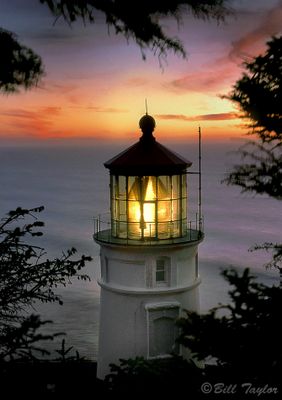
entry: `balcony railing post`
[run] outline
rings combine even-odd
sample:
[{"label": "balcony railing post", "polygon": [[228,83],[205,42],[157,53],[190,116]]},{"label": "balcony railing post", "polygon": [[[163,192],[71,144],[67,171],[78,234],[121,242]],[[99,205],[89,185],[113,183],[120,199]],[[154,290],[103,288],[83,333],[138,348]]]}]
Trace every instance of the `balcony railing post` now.
[{"label": "balcony railing post", "polygon": [[191,239],[191,233],[192,235],[191,228],[191,221],[189,221],[189,229],[190,241]]}]

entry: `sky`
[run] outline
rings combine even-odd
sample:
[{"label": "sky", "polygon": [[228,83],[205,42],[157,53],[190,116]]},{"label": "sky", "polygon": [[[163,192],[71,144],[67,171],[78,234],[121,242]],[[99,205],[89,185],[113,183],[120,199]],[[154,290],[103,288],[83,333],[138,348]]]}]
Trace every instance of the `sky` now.
[{"label": "sky", "polygon": [[84,26],[82,22],[77,22],[70,27],[63,19],[56,22],[46,6],[41,5],[38,0],[0,0],[0,26],[17,34],[20,42],[36,51],[42,57],[46,73],[37,88],[11,95],[2,95],[0,106],[0,141],[4,143],[64,141],[95,139],[104,140],[136,140],[139,135],[138,121],[145,112],[145,98],[148,103],[148,112],[157,120],[156,137],[184,140],[193,136],[200,125],[207,139],[234,139],[242,137],[247,130],[232,103],[220,96],[228,94],[243,72],[242,63],[265,51],[265,44],[271,37],[282,33],[282,0],[229,0],[235,14],[219,25],[214,21],[195,20],[190,16],[185,16],[180,27],[171,19],[164,19],[162,23],[167,33],[180,38],[187,52],[187,60],[170,53],[161,68],[158,58],[148,51],[146,61],[142,60],[140,49],[133,41],[127,42],[123,36],[115,36],[113,29],[109,32],[102,16],[98,15],[94,24]]}]

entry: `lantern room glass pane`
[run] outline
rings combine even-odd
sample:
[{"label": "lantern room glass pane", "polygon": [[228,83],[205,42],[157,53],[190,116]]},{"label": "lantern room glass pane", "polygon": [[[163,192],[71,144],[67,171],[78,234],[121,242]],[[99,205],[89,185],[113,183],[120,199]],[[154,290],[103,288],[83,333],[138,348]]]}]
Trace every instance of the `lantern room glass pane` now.
[{"label": "lantern room glass pane", "polygon": [[159,200],[163,199],[170,199],[171,195],[171,177],[169,176],[159,176],[158,179],[158,198]]},{"label": "lantern room glass pane", "polygon": [[170,227],[171,223],[169,222],[158,222],[157,226],[158,238],[161,239],[166,239],[170,237],[171,237],[170,232]]},{"label": "lantern room glass pane", "polygon": [[126,221],[127,219],[127,213],[126,211],[127,205],[126,201],[125,201],[121,200],[123,201],[119,201],[115,202],[118,204],[117,217],[117,219],[121,221]]},{"label": "lantern room glass pane", "polygon": [[171,219],[171,201],[158,201],[158,221],[161,222],[170,221]]},{"label": "lantern room glass pane", "polygon": [[126,177],[124,176],[119,176],[118,178],[117,176],[118,182],[118,187],[116,193],[116,197],[122,199],[126,199]]},{"label": "lantern room glass pane", "polygon": [[172,221],[181,219],[181,215],[180,206],[181,199],[176,199],[178,200],[172,200]]},{"label": "lantern room glass pane", "polygon": [[174,199],[176,199],[182,196],[181,195],[180,177],[179,175],[176,175],[172,176],[172,198]]},{"label": "lantern room glass pane", "polygon": [[143,204],[143,216],[144,222],[153,223],[155,222],[155,202],[146,202],[144,203]]},{"label": "lantern room glass pane", "polygon": [[142,177],[141,182],[142,180],[142,192],[143,200],[145,201],[156,200],[157,195],[156,186],[156,177],[152,176],[145,176],[147,177]]},{"label": "lantern room glass pane", "polygon": [[127,222],[117,222],[116,225],[117,232],[117,236],[121,238],[127,238],[128,234],[128,226]]},{"label": "lantern room glass pane", "polygon": [[136,240],[142,239],[142,230],[140,228],[140,224],[135,222],[131,223],[130,222],[127,224],[128,230],[127,234],[128,234],[127,238],[132,239],[138,239]]},{"label": "lantern room glass pane", "polygon": [[186,175],[162,176],[111,176],[111,182],[112,204],[112,234],[117,237],[131,239],[166,239],[180,237],[184,231],[186,220]]},{"label": "lantern room glass pane", "polygon": [[128,199],[133,200],[139,200],[141,196],[140,195],[140,181],[139,177],[128,177],[128,191],[127,195]]},{"label": "lantern room glass pane", "polygon": [[141,213],[140,202],[138,201],[128,201],[128,218],[129,222],[139,222],[141,218]]}]

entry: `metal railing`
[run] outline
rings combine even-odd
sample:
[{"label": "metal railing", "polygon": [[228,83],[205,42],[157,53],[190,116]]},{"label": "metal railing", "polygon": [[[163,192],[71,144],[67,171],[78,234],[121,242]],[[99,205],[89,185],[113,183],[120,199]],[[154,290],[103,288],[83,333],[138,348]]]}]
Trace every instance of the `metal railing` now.
[{"label": "metal railing", "polygon": [[[181,223],[184,221],[169,221],[156,224],[154,223],[151,224],[147,223],[147,235],[142,237],[140,229],[136,228],[141,224],[138,222],[124,222],[111,220],[111,216],[110,213],[103,213],[94,218],[94,239],[99,242],[103,242],[116,244],[139,245],[149,245],[172,244],[199,241],[203,239],[204,233],[204,223],[203,218],[198,218],[197,213],[195,216],[195,220],[189,220],[185,221],[185,228],[179,229],[180,235],[169,233],[173,231],[173,226],[177,223]],[[117,230],[116,224],[124,224],[124,230],[120,225]],[[156,232],[156,225],[158,225],[158,232]]]}]

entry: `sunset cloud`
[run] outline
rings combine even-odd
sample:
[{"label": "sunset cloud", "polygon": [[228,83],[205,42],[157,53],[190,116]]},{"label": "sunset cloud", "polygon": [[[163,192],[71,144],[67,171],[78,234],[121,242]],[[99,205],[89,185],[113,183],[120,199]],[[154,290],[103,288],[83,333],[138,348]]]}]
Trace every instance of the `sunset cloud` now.
[{"label": "sunset cloud", "polygon": [[194,19],[191,15],[183,19],[183,25],[178,33],[168,17],[163,28],[174,35],[178,35],[188,53],[188,58],[184,60],[169,52],[164,68],[159,68],[158,59],[148,52],[148,58],[143,62],[138,47],[131,42],[127,45],[124,37],[114,35],[108,36],[104,20],[99,20],[94,24],[74,23],[71,28],[61,19],[53,26],[54,19],[45,7],[33,0],[14,0],[1,3],[0,25],[18,34],[22,43],[32,48],[41,55],[45,66],[46,74],[39,86],[30,91],[23,91],[16,95],[3,97],[0,108],[0,135],[11,137],[23,136],[35,138],[66,137],[96,137],[133,138],[132,133],[145,109],[143,99],[148,98],[150,112],[162,121],[160,128],[164,136],[170,137],[173,128],[174,135],[182,136],[192,122],[206,121],[205,126],[209,129],[210,135],[225,135],[237,130],[238,117],[228,100],[219,97],[228,93],[242,74],[242,62],[248,57],[257,55],[265,49],[265,43],[273,35],[282,31],[282,0],[246,0],[233,3],[238,18],[228,18],[225,24],[216,25]]},{"label": "sunset cloud", "polygon": [[129,111],[125,109],[114,108],[112,107],[107,107],[93,106],[88,106],[90,107],[85,107],[89,110],[93,110],[94,112],[103,113],[125,113]]},{"label": "sunset cloud", "polygon": [[[266,41],[270,39],[272,35],[273,36],[282,33],[282,0],[281,0],[274,7],[267,11],[263,14],[257,27],[249,32],[238,40],[232,43],[232,48],[228,55],[229,59],[235,61],[241,60],[247,56],[254,56],[254,54],[259,52],[263,50]],[[253,18],[253,14],[250,14],[249,18]]]},{"label": "sunset cloud", "polygon": [[68,94],[72,92],[77,89],[78,89],[78,86],[71,83],[62,83],[54,82],[47,80],[45,80],[42,85],[41,88],[45,90],[57,93],[64,94]]},{"label": "sunset cloud", "polygon": [[4,116],[8,117],[19,118],[34,119],[36,116],[34,112],[28,111],[21,109],[13,109],[9,110],[1,110],[0,112],[0,116]]},{"label": "sunset cloud", "polygon": [[[213,93],[218,94],[226,91],[226,87],[231,87],[240,76],[243,61],[247,58],[254,57],[263,51],[266,45],[266,41],[270,40],[272,36],[282,33],[282,0],[281,0],[271,8],[263,13],[256,11],[257,18],[254,20],[254,12],[250,12],[243,14],[246,21],[246,25],[249,21],[250,30],[246,33],[230,43],[230,47],[218,58],[211,58],[211,61],[201,66],[198,70],[190,72],[168,83],[166,87],[170,90],[176,92],[186,92]],[[255,28],[251,29],[255,21],[259,21]]]},{"label": "sunset cloud", "polygon": [[62,110],[60,107],[49,106],[45,107],[38,107],[38,109],[31,111],[23,109],[9,109],[0,111],[0,118],[5,116],[5,124],[8,128],[12,128],[19,133],[23,132],[38,136],[48,136],[52,128],[56,123],[56,118],[62,114]]},{"label": "sunset cloud", "polygon": [[24,109],[14,109],[2,110],[0,111],[0,115],[17,118],[21,118],[35,120],[39,118],[48,119],[50,115],[51,116],[57,115],[61,114],[62,109],[59,107],[52,106],[49,106],[45,107],[39,107],[37,110],[33,111],[28,111]]},{"label": "sunset cloud", "polygon": [[157,118],[164,120],[175,120],[192,122],[197,121],[217,121],[230,120],[237,119],[239,118],[237,114],[233,112],[226,112],[228,113],[207,114],[190,117],[184,115],[172,114],[163,114],[157,115]]},{"label": "sunset cloud", "polygon": [[135,78],[128,79],[126,83],[128,87],[137,87],[144,86],[148,84],[151,84],[151,81],[148,79],[141,77],[133,77]]},{"label": "sunset cloud", "polygon": [[168,84],[168,88],[171,90],[179,91],[208,92],[217,92],[222,91],[224,87],[235,79],[234,67],[231,65],[227,65],[216,62],[205,70],[201,69],[201,70],[189,73],[182,77],[173,81]]},{"label": "sunset cloud", "polygon": [[63,108],[54,106],[50,106],[48,107],[43,107],[40,109],[43,114],[43,115],[48,116],[57,116],[61,114]]}]

